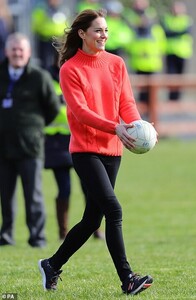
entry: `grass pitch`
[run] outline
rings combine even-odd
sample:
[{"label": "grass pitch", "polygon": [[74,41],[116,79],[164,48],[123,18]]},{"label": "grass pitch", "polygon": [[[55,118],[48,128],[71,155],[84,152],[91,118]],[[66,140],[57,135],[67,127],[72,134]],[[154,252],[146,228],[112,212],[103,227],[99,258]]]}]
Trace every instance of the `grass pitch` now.
[{"label": "grass pitch", "polygon": [[[151,288],[135,297],[137,299],[158,300],[187,299],[185,300],[196,299],[196,289],[195,285],[196,279],[196,261],[195,256],[196,250],[196,221],[195,217],[196,201],[195,178],[196,170],[195,153],[196,141],[166,140],[160,140],[157,146],[151,151],[143,155],[132,154],[125,150],[116,186],[116,193],[123,207],[123,229],[128,260],[132,266],[134,271],[143,274],[151,274],[154,278],[154,283]],[[56,188],[51,171],[44,171],[44,191],[47,214],[46,232],[48,243],[45,249],[34,249],[27,245],[28,233],[25,223],[24,206],[21,188],[19,182],[17,216],[15,230],[16,246],[5,246],[0,248],[1,265],[0,270],[0,296],[6,293],[17,293],[18,300],[43,300],[47,299],[70,300],[121,300],[131,298],[121,293],[120,283],[106,248],[105,242],[96,240],[92,237],[70,260],[63,268],[62,278],[63,282],[59,281],[58,290],[54,293],[45,292],[42,290],[41,277],[38,270],[37,263],[38,259],[51,256],[60,244],[57,237],[57,227],[54,207],[54,201],[56,193]],[[84,206],[84,202],[78,179],[73,170],[72,175],[72,191],[69,221],[70,228],[81,218]],[[104,230],[104,221],[101,228]]]}]

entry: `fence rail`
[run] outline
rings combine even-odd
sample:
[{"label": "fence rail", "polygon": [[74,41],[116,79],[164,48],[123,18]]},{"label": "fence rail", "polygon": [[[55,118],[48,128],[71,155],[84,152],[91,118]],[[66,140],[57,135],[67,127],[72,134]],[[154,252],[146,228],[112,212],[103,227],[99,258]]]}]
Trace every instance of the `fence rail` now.
[{"label": "fence rail", "polygon": [[196,74],[174,75],[163,74],[149,75],[135,75],[131,74],[130,77],[132,87],[140,90],[147,87],[149,90],[149,97],[148,110],[149,118],[150,122],[152,122],[156,125],[158,125],[158,93],[160,89],[166,88],[170,89],[171,88],[181,88],[182,90],[187,89],[196,89]]}]

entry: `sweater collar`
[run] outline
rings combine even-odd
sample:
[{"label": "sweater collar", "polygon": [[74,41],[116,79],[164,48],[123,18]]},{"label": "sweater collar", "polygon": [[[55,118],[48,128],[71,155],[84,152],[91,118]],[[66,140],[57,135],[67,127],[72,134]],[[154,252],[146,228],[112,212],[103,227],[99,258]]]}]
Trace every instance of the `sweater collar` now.
[{"label": "sweater collar", "polygon": [[92,67],[99,67],[108,63],[108,53],[105,51],[100,51],[100,53],[95,55],[91,55],[87,53],[80,49],[78,49],[78,50],[74,57],[73,57],[76,62],[81,64],[84,65],[88,65]]}]

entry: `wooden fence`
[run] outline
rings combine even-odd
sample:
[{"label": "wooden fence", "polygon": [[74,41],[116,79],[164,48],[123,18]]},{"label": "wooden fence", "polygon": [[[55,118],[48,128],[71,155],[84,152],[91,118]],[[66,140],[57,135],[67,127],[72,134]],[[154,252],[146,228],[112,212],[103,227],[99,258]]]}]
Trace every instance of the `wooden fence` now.
[{"label": "wooden fence", "polygon": [[153,124],[158,125],[158,93],[160,89],[167,88],[169,89],[172,88],[180,87],[182,90],[187,89],[196,89],[196,74],[174,75],[163,74],[149,75],[135,75],[131,74],[130,76],[131,84],[133,89],[137,89],[139,90],[147,87],[149,90],[149,95],[150,93],[148,107],[149,121],[155,123]]}]

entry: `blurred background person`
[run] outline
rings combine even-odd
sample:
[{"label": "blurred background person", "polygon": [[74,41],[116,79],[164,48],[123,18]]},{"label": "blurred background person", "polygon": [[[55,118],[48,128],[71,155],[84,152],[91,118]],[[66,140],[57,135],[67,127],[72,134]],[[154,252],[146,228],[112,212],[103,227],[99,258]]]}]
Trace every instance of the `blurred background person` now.
[{"label": "blurred background person", "polygon": [[13,33],[13,18],[11,14],[7,0],[0,0],[0,62],[4,61],[5,55],[4,51],[5,47],[5,43],[8,36],[12,31]]},{"label": "blurred background person", "polygon": [[[146,0],[136,0],[133,5],[133,12],[134,19],[126,19],[126,20],[133,32],[132,39],[127,48],[128,59],[127,60],[128,66],[131,72],[140,75],[146,75],[148,76],[162,72],[163,68],[163,59],[165,52],[165,46],[166,40],[163,28],[160,25],[156,20],[155,15],[148,13],[148,10],[153,11],[153,10],[149,8],[149,2]],[[149,88],[143,88],[140,92],[137,98],[139,102],[146,104],[150,103],[149,102]]]},{"label": "blurred background person", "polygon": [[46,245],[46,240],[44,231],[45,221],[45,214],[42,190],[42,176],[44,145],[44,136],[43,131],[45,124],[49,124],[55,117],[59,110],[59,100],[54,91],[51,76],[47,71],[30,64],[31,50],[30,41],[26,35],[19,33],[14,33],[9,35],[6,41],[5,50],[6,58],[0,66],[0,169],[0,190],[2,221],[0,233],[0,246],[15,244],[14,237],[14,224],[16,212],[16,189],[18,175],[21,179],[25,203],[26,222],[29,232],[29,237],[28,242],[31,247],[42,247]]},{"label": "blurred background person", "polygon": [[[185,73],[186,66],[187,60],[191,58],[193,53],[193,40],[191,31],[193,24],[193,20],[191,16],[187,12],[186,4],[181,1],[176,1],[172,4],[170,12],[166,13],[162,18],[161,23],[164,29],[167,38],[166,55],[166,72],[169,74],[181,74]],[[179,89],[172,89],[169,94],[169,99],[175,101],[180,99],[181,93]]]},{"label": "blurred background person", "polygon": [[141,22],[141,17],[142,19],[144,15],[147,18],[150,23],[154,23],[157,22],[157,13],[154,7],[150,5],[150,4],[149,0],[135,0],[131,1],[129,0],[127,5],[125,6],[123,11],[122,16],[131,27],[136,27],[140,26]]},{"label": "blurred background person", "polygon": [[64,239],[68,231],[68,214],[70,199],[71,187],[70,168],[72,168],[72,160],[69,151],[70,131],[68,125],[66,112],[66,108],[59,83],[59,69],[56,63],[55,63],[48,69],[52,76],[54,87],[57,95],[59,96],[61,104],[60,111],[52,123],[47,126],[44,131],[45,135],[45,168],[53,170],[54,177],[57,185],[58,193],[55,199],[55,205],[58,228],[59,239],[62,240]]},{"label": "blurred background person", "polygon": [[[54,63],[49,69],[53,79],[53,82],[56,93],[60,99],[61,105],[60,111],[54,120],[44,129],[45,135],[45,169],[51,169],[53,172],[57,187],[57,195],[55,199],[55,205],[58,228],[59,239],[63,241],[66,236],[68,231],[68,217],[70,204],[71,186],[71,176],[70,172],[73,165],[71,155],[69,151],[70,133],[67,117],[67,113],[66,104],[64,99],[62,93],[59,83],[59,76],[58,55],[56,51],[56,55]],[[102,239],[104,238],[103,233],[99,229],[94,232],[94,237]],[[82,191],[84,195],[84,200],[86,201],[87,194],[84,185],[80,182]]]},{"label": "blurred background person", "polygon": [[106,51],[120,56],[125,57],[125,50],[127,45],[130,44],[131,40],[132,32],[130,28],[127,24],[122,18],[121,15],[123,10],[123,6],[121,2],[116,0],[111,0],[113,1],[107,1],[104,6],[104,7],[107,11],[106,22],[107,20],[109,38],[106,45]]},{"label": "blurred background person", "polygon": [[46,0],[41,2],[40,2],[33,8],[32,15],[32,30],[34,35],[35,41],[35,50],[40,62],[41,66],[47,69],[50,67],[51,63],[55,57],[55,50],[52,45],[53,37],[60,37],[64,33],[64,28],[68,26],[69,22],[70,12],[68,7],[63,0]]}]

